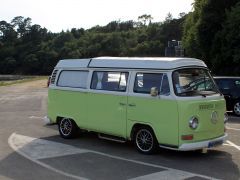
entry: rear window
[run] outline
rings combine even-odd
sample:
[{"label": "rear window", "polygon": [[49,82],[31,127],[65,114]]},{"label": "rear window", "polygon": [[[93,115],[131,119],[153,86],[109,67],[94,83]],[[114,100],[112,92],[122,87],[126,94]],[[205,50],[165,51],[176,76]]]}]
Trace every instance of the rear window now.
[{"label": "rear window", "polygon": [[76,71],[64,70],[63,72],[62,70],[58,79],[57,86],[65,87],[78,88],[85,88],[87,87],[87,83],[88,71]]}]

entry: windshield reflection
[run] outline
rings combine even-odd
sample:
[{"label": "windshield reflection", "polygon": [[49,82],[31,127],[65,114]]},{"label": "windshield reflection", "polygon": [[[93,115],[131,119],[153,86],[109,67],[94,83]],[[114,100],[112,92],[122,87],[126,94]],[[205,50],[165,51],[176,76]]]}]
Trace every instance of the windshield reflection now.
[{"label": "windshield reflection", "polygon": [[189,69],[183,69],[177,70],[173,72],[173,82],[175,93],[178,96],[196,96],[200,95],[204,96],[219,93],[217,88],[211,77],[211,76],[207,69],[197,68],[193,68]]}]

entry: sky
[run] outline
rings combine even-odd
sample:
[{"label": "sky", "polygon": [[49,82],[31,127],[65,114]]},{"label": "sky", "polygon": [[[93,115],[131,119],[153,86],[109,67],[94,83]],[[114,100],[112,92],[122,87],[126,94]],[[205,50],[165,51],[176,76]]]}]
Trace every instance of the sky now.
[{"label": "sky", "polygon": [[82,28],[87,29],[97,25],[103,26],[112,21],[118,20],[123,21],[132,20],[137,21],[138,17],[144,14],[150,14],[153,18],[153,22],[163,21],[169,12],[176,18],[179,17],[179,13],[183,12],[187,13],[192,10],[192,4],[194,0],[0,0],[0,21],[3,20],[10,22],[13,18],[17,16],[30,17],[32,20],[32,24],[38,24],[42,27],[44,27],[53,32],[57,32],[69,30],[72,28]]}]

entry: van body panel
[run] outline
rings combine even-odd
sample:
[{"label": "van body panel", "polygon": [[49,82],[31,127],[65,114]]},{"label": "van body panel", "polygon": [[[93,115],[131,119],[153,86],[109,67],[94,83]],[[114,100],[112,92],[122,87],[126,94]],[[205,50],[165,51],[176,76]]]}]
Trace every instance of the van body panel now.
[{"label": "van body panel", "polygon": [[99,92],[91,93],[91,91],[88,95],[88,105],[89,109],[88,114],[88,126],[93,130],[99,132],[126,138],[126,124],[127,100],[127,96],[125,95],[118,95],[103,93],[97,93]]},{"label": "van body panel", "polygon": [[[153,129],[157,139],[159,143],[164,144],[174,145],[178,146],[178,109],[176,101],[167,99],[162,99],[158,97],[145,97],[129,96],[129,100],[128,98],[129,103],[127,116],[128,120],[128,131],[131,130],[131,126],[134,126],[133,122],[137,122],[141,124],[146,124],[150,125]],[[136,106],[130,106],[132,105],[130,104],[134,105]]]},{"label": "van body panel", "polygon": [[56,122],[56,118],[59,117],[66,117],[74,119],[77,125],[81,127],[82,126],[88,128],[87,107],[87,92],[81,91],[57,90],[59,89],[49,89],[48,94],[48,114],[50,118],[53,122]]},{"label": "van body panel", "polygon": [[[208,97],[202,97],[204,98],[200,98],[197,100],[190,100],[184,101],[178,100],[179,118],[179,139],[180,145],[184,143],[186,143],[197,142],[216,138],[224,135],[224,113],[226,109],[224,97],[217,97],[213,99],[205,99]],[[189,127],[189,121],[191,117],[197,117],[199,121],[199,126],[194,130]],[[189,135],[192,134],[193,136],[193,140],[182,141],[181,137],[183,135]],[[212,114],[217,111],[217,120],[212,120]]]}]

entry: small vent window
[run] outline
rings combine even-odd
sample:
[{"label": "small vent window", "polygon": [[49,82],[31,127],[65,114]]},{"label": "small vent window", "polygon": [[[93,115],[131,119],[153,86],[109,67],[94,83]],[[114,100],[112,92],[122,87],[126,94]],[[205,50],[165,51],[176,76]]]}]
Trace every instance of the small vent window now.
[{"label": "small vent window", "polygon": [[56,79],[56,77],[58,70],[54,70],[51,77],[51,81],[50,79],[51,84],[54,84]]}]

